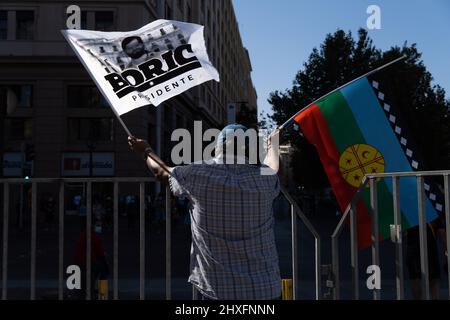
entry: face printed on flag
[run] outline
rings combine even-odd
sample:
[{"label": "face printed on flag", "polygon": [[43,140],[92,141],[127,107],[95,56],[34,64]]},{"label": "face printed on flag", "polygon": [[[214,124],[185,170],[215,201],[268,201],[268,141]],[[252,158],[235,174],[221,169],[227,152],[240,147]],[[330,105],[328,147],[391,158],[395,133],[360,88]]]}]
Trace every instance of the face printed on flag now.
[{"label": "face printed on flag", "polygon": [[219,74],[209,60],[203,36],[203,26],[194,24],[168,20],[157,20],[135,31],[123,32],[105,32],[85,30],[62,30],[63,34],[103,94],[117,114],[121,115],[137,108],[151,104],[155,106],[197,85],[210,80],[219,81]]}]

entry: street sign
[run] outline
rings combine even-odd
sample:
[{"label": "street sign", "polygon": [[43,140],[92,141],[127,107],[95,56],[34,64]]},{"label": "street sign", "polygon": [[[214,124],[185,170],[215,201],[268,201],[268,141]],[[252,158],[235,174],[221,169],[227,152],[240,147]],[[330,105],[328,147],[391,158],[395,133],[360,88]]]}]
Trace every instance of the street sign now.
[{"label": "street sign", "polygon": [[[90,161],[89,153],[68,153],[63,154],[62,158],[61,167],[62,176],[72,177],[79,176],[89,176],[89,159]],[[93,171],[92,169],[93,176],[114,176],[115,172],[114,153],[109,152],[98,152],[92,154],[93,166]]]}]

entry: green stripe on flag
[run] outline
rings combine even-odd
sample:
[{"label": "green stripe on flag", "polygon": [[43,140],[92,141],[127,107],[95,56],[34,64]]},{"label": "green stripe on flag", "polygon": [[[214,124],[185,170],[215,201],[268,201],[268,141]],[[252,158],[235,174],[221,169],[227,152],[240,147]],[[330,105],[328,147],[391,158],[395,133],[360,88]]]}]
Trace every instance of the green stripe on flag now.
[{"label": "green stripe on flag", "polygon": [[[326,120],[332,137],[339,153],[342,154],[350,145],[357,144],[367,144],[349,105],[340,91],[338,91],[328,96],[317,104]],[[390,225],[393,224],[393,201],[391,193],[384,179],[378,182],[378,200],[379,229],[380,235],[384,240],[390,236]],[[368,187],[362,191],[365,207],[370,208],[370,193]],[[402,212],[401,217],[403,230],[409,227],[409,223]]]},{"label": "green stripe on flag", "polygon": [[[392,195],[386,184],[389,183],[384,179],[377,183],[378,207],[378,216],[379,232],[382,239],[390,238],[390,225],[394,223],[393,200]],[[370,199],[370,189],[366,188],[362,193],[365,205],[367,208],[371,208]],[[402,230],[405,230],[410,227],[409,223],[401,211],[401,218]]]},{"label": "green stripe on flag", "polygon": [[365,143],[365,140],[351,110],[342,94],[338,91],[330,95],[317,104],[326,120],[337,149],[341,153],[348,147],[354,144]]}]

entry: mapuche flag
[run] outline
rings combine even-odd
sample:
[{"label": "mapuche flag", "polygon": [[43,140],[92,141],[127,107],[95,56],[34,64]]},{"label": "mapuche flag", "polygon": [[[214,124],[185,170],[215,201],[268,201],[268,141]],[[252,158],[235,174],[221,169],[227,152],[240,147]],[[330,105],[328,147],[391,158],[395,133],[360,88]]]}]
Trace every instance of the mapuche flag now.
[{"label": "mapuche flag", "polygon": [[219,81],[219,74],[210,62],[206,48],[203,33],[204,27],[196,24],[161,19],[150,23],[137,30],[124,32],[106,32],[86,30],[62,30],[63,34],[117,115],[121,115],[139,107],[151,105],[155,106],[193,87],[210,80]]},{"label": "mapuche flag", "polygon": [[[308,141],[315,146],[341,209],[343,211],[347,208],[355,194],[365,174],[417,171],[423,169],[423,163],[407,133],[396,109],[385,94],[381,82],[372,77],[364,77],[326,96],[294,117],[294,128],[300,130]],[[400,178],[400,203],[402,230],[418,225],[417,183],[414,177]],[[394,223],[392,188],[392,179],[380,179],[377,185],[378,197],[379,233],[381,239],[390,237],[390,225]],[[362,198],[356,206],[358,223],[358,246],[363,248],[371,245],[371,218],[369,214],[370,202],[370,193],[368,187],[361,190]],[[424,189],[427,196],[425,205],[427,222],[435,219],[443,207],[438,188],[429,181],[425,180]]]}]

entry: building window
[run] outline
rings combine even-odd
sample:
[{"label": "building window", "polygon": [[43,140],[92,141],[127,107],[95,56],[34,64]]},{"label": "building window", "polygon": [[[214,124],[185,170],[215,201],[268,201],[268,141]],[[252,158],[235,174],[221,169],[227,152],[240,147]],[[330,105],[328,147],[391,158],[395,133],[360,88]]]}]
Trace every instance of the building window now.
[{"label": "building window", "polygon": [[165,130],[171,131],[172,130],[172,126],[173,122],[172,121],[172,117],[173,113],[169,112],[166,111],[171,109],[168,106],[165,108],[166,112],[164,112],[164,124]]},{"label": "building window", "polygon": [[178,5],[179,9],[183,16],[184,12],[184,1],[182,0],[178,0]]},{"label": "building window", "polygon": [[[32,86],[27,84],[28,85],[11,85],[5,86],[7,85],[0,86],[0,91],[4,93],[1,97],[0,100],[0,107],[5,109],[6,105],[6,97],[7,97],[6,93],[8,88],[12,90],[14,93],[16,100],[17,98],[17,102],[16,106],[18,107],[22,107],[27,108],[32,107]],[[10,114],[14,110],[8,110]]]},{"label": "building window", "polygon": [[28,11],[16,11],[16,39],[19,40],[31,40],[35,37],[33,37],[34,16],[34,12],[30,10],[26,10]]},{"label": "building window", "polygon": [[166,12],[166,18],[170,20],[171,19],[173,18],[172,11],[171,7],[166,3],[165,12],[166,10],[165,14]]},{"label": "building window", "polygon": [[156,126],[149,124],[147,128],[147,141],[149,142],[150,146],[156,149]]},{"label": "building window", "polygon": [[19,107],[23,107],[27,108],[32,106],[32,86],[30,85],[13,85],[15,86],[11,86],[11,88],[14,92],[16,94],[17,100],[17,106]]},{"label": "building window", "polygon": [[80,26],[82,30],[84,30],[88,29],[87,20],[87,11],[82,11],[81,14],[81,26]]},{"label": "building window", "polygon": [[110,11],[99,11],[95,12],[95,30],[100,31],[113,31],[114,29],[114,12]]},{"label": "building window", "polygon": [[182,128],[186,127],[184,125],[184,121],[182,115],[178,114],[176,116],[176,128]]},{"label": "building window", "polygon": [[69,142],[82,141],[93,141],[102,142],[113,141],[113,120],[110,118],[68,118],[68,136]]},{"label": "building window", "polygon": [[192,22],[192,10],[190,5],[187,5],[187,20],[188,22]]},{"label": "building window", "polygon": [[67,104],[69,108],[108,108],[108,104],[106,100],[103,96],[95,86],[88,86],[72,85],[67,87]]},{"label": "building window", "polygon": [[4,10],[0,10],[0,40],[4,40],[7,39],[7,20],[8,12]]},{"label": "building window", "polygon": [[33,137],[33,130],[32,119],[24,118],[6,118],[4,123],[5,131],[4,133],[6,141],[12,141],[31,140]]}]

